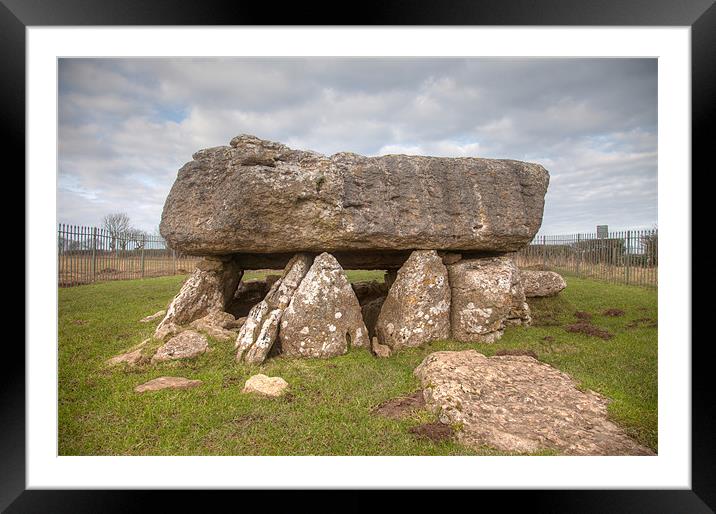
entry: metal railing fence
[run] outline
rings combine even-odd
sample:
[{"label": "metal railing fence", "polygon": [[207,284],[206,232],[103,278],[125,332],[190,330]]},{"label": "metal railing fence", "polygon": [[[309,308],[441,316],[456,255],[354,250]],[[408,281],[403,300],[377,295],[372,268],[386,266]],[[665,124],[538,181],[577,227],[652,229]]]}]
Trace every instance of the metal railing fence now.
[{"label": "metal railing fence", "polygon": [[594,233],[545,236],[537,236],[527,247],[516,253],[515,259],[518,266],[526,268],[561,270],[582,277],[604,280],[613,283],[651,287],[658,287],[658,230],[629,230],[609,233],[603,238]]}]

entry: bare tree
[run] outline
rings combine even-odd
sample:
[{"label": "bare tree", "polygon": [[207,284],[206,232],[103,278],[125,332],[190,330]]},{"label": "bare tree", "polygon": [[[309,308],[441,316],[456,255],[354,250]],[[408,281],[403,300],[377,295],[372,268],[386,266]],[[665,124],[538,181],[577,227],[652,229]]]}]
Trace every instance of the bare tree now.
[{"label": "bare tree", "polygon": [[148,234],[144,231],[140,229],[134,228],[129,228],[126,232],[126,240],[131,243],[132,243],[135,249],[140,249],[145,245]]},{"label": "bare tree", "polygon": [[103,228],[108,232],[111,238],[110,248],[111,250],[126,249],[127,241],[127,234],[130,229],[130,217],[125,213],[115,213],[104,216],[102,223]]}]

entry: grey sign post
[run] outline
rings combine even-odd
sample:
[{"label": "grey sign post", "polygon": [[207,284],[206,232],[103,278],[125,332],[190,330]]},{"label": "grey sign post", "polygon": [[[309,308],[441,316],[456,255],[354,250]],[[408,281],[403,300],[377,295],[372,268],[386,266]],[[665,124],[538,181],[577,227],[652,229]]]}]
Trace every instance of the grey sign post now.
[{"label": "grey sign post", "polygon": [[597,238],[601,239],[605,239],[608,238],[608,225],[597,225],[596,229],[597,231]]}]

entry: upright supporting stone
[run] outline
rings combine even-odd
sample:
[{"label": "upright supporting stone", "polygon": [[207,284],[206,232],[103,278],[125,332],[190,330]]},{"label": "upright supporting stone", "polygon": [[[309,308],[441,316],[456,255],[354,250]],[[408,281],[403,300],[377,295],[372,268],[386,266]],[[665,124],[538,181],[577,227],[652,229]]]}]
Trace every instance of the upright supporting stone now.
[{"label": "upright supporting stone", "polygon": [[509,255],[502,256],[462,260],[447,267],[450,281],[452,306],[451,315],[451,329],[453,338],[462,341],[493,342],[500,338],[507,324],[529,324],[529,308],[526,303],[518,269]]},{"label": "upright supporting stone", "polygon": [[297,357],[324,358],[345,354],[349,347],[368,347],[370,343],[367,330],[361,315],[361,308],[356,295],[339,263],[331,254],[323,253],[317,257],[295,293],[283,315],[279,332],[282,355]]},{"label": "upright supporting stone", "polygon": [[242,271],[232,259],[223,260],[216,258],[206,258],[200,261],[192,275],[185,281],[179,293],[173,300],[167,310],[166,315],[155,331],[155,337],[161,339],[176,331],[177,325],[186,325],[214,311],[222,311],[233,296],[242,275]]},{"label": "upright supporting stone", "polygon": [[376,325],[375,330],[379,343],[388,346],[393,350],[405,347],[416,347],[433,340],[450,338],[450,310],[451,300],[447,269],[435,250],[418,250],[413,252],[404,265],[400,269],[381,308]]},{"label": "upright supporting stone", "polygon": [[312,260],[310,256],[303,254],[297,254],[287,264],[281,277],[273,283],[265,299],[254,306],[249,313],[246,321],[241,328],[235,344],[237,351],[236,360],[254,364],[259,364],[264,361],[276,339],[280,320],[283,312],[289,304],[294,293],[310,268]]}]

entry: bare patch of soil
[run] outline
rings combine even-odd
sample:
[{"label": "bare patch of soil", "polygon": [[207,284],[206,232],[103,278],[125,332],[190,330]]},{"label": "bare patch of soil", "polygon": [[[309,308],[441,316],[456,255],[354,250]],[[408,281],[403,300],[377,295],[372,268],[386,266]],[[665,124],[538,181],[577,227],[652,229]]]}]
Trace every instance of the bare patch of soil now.
[{"label": "bare patch of soil", "polygon": [[76,319],[72,321],[73,324],[80,325],[84,325],[88,323],[88,321],[86,320]]},{"label": "bare patch of soil", "polygon": [[577,323],[566,326],[565,329],[566,331],[574,333],[580,333],[591,336],[600,338],[604,340],[612,339],[613,334],[606,330],[596,326],[588,322],[581,321]]},{"label": "bare patch of soil", "polygon": [[537,355],[534,351],[527,349],[502,349],[497,351],[496,351],[495,355],[500,356],[508,355],[517,356],[529,356],[538,359]]},{"label": "bare patch of soil", "polygon": [[658,322],[651,318],[638,318],[626,324],[626,328],[658,328]]},{"label": "bare patch of soil", "polygon": [[410,428],[409,432],[420,438],[426,438],[434,442],[440,442],[449,439],[453,434],[453,430],[450,426],[440,423],[428,423],[426,424],[420,425]]},{"label": "bare patch of soil", "polygon": [[555,340],[556,339],[552,336],[548,335],[542,338],[543,341],[550,342],[554,342]]},{"label": "bare patch of soil", "polygon": [[604,316],[615,317],[619,317],[624,315],[625,311],[621,309],[619,309],[611,308],[606,310],[602,313]]},{"label": "bare patch of soil", "polygon": [[413,411],[425,408],[425,402],[422,390],[418,390],[408,396],[400,397],[388,400],[380,404],[373,409],[372,413],[395,419],[400,419]]},{"label": "bare patch of soil", "polygon": [[592,314],[588,312],[584,311],[577,311],[574,313],[574,317],[578,319],[585,320],[591,320],[592,318]]}]

